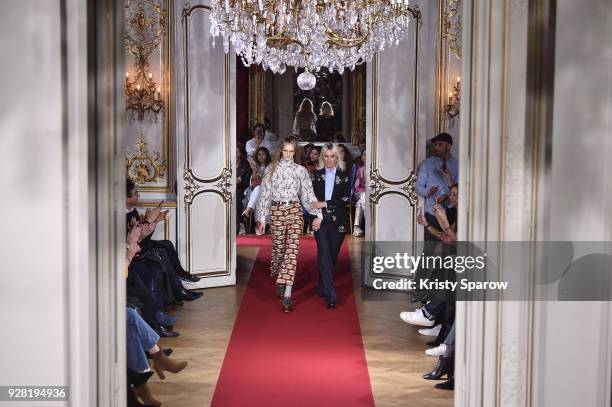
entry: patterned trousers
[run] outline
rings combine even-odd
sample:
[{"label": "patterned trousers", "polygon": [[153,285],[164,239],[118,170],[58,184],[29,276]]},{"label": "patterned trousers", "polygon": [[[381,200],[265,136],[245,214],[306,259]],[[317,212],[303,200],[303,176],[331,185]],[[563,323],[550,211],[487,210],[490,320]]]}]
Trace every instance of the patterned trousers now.
[{"label": "patterned trousers", "polygon": [[287,204],[272,204],[270,217],[271,221],[272,245],[271,276],[277,276],[276,284],[293,285],[296,270],[300,244],[300,237],[303,226],[303,214],[301,206],[299,202],[294,202]]}]

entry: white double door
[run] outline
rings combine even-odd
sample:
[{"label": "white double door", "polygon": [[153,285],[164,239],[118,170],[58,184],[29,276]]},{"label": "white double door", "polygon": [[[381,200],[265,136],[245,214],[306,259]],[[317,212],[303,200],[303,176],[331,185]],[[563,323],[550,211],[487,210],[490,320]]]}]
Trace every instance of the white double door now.
[{"label": "white double door", "polygon": [[217,38],[214,48],[209,32],[210,26],[206,2],[191,4],[176,2],[175,7],[175,93],[175,125],[177,141],[177,243],[182,261],[188,271],[201,277],[200,282],[191,284],[190,288],[200,288],[235,284],[236,252],[235,233],[235,67],[233,51],[225,55],[221,39]]}]

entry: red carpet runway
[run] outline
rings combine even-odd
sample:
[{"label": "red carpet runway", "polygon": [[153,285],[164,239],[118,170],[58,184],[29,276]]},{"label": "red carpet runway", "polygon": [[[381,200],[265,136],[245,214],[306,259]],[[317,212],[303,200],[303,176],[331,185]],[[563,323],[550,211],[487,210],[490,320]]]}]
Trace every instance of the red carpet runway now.
[{"label": "red carpet runway", "polygon": [[294,309],[292,313],[286,314],[281,311],[280,301],[276,297],[274,279],[268,274],[271,251],[271,240],[269,236],[257,237],[238,237],[238,245],[256,245],[261,247],[238,314],[212,401],[212,406],[267,406],[300,406],[317,407],[374,406],[373,399],[354,296],[346,241],[341,250],[336,271],[336,284],[339,300],[335,311],[328,311],[324,301],[316,295],[315,290],[318,275],[316,249],[316,242],[313,237],[302,238],[295,283],[292,294]]}]

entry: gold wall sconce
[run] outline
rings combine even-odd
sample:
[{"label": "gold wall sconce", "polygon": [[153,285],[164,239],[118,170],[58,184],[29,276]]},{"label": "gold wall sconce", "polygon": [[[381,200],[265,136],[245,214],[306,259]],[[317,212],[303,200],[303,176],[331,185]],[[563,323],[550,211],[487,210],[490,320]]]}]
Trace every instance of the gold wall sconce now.
[{"label": "gold wall sconce", "polygon": [[131,119],[141,121],[146,118],[157,121],[157,114],[163,110],[164,104],[161,91],[161,87],[157,85],[149,68],[149,57],[159,47],[161,39],[165,32],[167,11],[162,8],[161,0],[127,0],[125,4],[126,27],[125,40],[125,45],[134,58],[134,66],[135,74],[131,75],[128,69],[125,81],[126,111]]},{"label": "gold wall sconce", "polygon": [[444,113],[445,117],[449,122],[449,127],[453,127],[455,118],[460,114],[460,100],[461,82],[461,78],[458,76],[456,82],[448,96],[448,102],[444,108]]},{"label": "gold wall sconce", "polygon": [[130,77],[130,73],[126,71],[125,85],[126,109],[131,119],[141,121],[146,118],[157,121],[157,114],[163,109],[164,105],[161,95],[161,88],[154,82],[152,74],[148,70],[148,63],[145,61],[136,65],[136,74]]}]

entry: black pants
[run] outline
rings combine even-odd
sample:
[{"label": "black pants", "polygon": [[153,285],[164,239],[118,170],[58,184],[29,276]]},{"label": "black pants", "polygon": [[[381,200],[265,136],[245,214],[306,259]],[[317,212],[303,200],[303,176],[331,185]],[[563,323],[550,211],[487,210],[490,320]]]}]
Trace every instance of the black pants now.
[{"label": "black pants", "polygon": [[138,274],[133,270],[128,270],[128,276],[126,282],[126,295],[129,297],[136,297],[142,305],[141,310],[143,315],[143,319],[151,326],[153,327],[157,325],[157,321],[155,317],[156,312],[160,310],[159,306]]},{"label": "black pants", "polygon": [[148,250],[154,248],[165,251],[167,256],[167,258],[170,262],[176,274],[181,275],[186,275],[188,274],[181,265],[179,257],[177,252],[172,242],[168,240],[155,240],[149,239],[141,243],[142,250]]},{"label": "black pants", "polygon": [[317,243],[319,273],[319,277],[317,289],[317,294],[323,296],[328,304],[337,301],[337,295],[334,282],[334,272],[337,259],[344,237],[344,233],[339,233],[336,226],[332,222],[324,221],[321,225],[320,229],[314,233]]},{"label": "black pants", "polygon": [[131,271],[137,272],[144,284],[160,307],[176,302],[174,294],[176,290],[182,289],[182,284],[166,251],[160,248],[151,248],[149,250],[143,251],[133,260],[129,267]]}]

